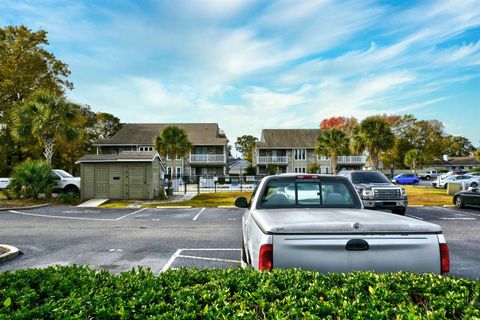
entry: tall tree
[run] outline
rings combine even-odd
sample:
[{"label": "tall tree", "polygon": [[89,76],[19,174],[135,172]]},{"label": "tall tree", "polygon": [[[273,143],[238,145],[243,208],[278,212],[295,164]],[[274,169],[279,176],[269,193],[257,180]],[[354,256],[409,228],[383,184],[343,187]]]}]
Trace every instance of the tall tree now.
[{"label": "tall tree", "polygon": [[333,129],[329,130],[323,130],[317,140],[316,147],[315,151],[317,155],[330,157],[332,166],[332,170],[333,174],[337,174],[337,157],[340,155],[345,155],[349,154],[349,139],[346,133],[339,129]]},{"label": "tall tree", "polygon": [[30,98],[18,109],[14,116],[14,133],[17,139],[21,141],[27,138],[32,138],[38,140],[43,148],[43,153],[48,164],[51,165],[55,145],[60,141],[73,141],[77,139],[79,135],[78,121],[81,116],[80,111],[80,106],[70,102],[54,93],[45,91],[39,91],[32,94]]},{"label": "tall tree", "polygon": [[366,150],[369,154],[369,159],[373,169],[378,171],[379,157],[382,152],[386,152],[394,146],[395,137],[387,121],[383,117],[373,116],[365,119],[355,128],[353,133],[352,148],[354,151],[360,153]]},{"label": "tall tree", "polygon": [[253,150],[255,146],[256,141],[259,139],[251,135],[244,135],[240,137],[237,137],[237,141],[235,142],[235,146],[236,150],[240,152],[245,160],[249,161],[250,163],[252,162],[253,154]]},{"label": "tall tree", "polygon": [[475,152],[476,149],[468,138],[461,136],[447,135],[444,139],[444,153],[451,157],[463,157],[468,156]]},{"label": "tall tree", "polygon": [[110,138],[121,129],[124,125],[124,123],[121,123],[120,119],[113,115],[109,113],[102,112],[98,112],[95,114],[96,122],[94,127],[96,139],[103,138]]},{"label": "tall tree", "polygon": [[59,60],[46,49],[48,43],[46,31],[40,30],[35,32],[24,26],[7,26],[0,29],[0,172],[7,175],[14,164],[25,156],[12,134],[14,113],[33,92],[40,89],[48,90],[61,95],[65,89],[73,89],[73,84],[66,79],[70,73],[67,65]]},{"label": "tall tree", "polygon": [[177,157],[184,157],[188,155],[192,148],[192,145],[189,140],[186,131],[182,129],[177,126],[169,126],[164,128],[160,135],[156,136],[153,143],[157,151],[165,158],[168,156],[171,158],[172,164],[172,178],[176,179],[175,161]]},{"label": "tall tree", "polygon": [[322,120],[320,124],[320,129],[325,130],[335,129],[339,129],[344,131],[350,134],[355,126],[358,124],[358,120],[354,117],[347,117],[339,116],[337,117],[333,117]]}]

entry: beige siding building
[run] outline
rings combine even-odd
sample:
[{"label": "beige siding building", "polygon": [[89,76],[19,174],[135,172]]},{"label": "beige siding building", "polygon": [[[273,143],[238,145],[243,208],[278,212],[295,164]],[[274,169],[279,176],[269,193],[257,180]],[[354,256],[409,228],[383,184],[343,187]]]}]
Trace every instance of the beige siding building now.
[{"label": "beige siding building", "polygon": [[[265,175],[271,173],[307,173],[311,165],[316,163],[319,167],[318,173],[332,173],[331,160],[328,157],[318,156],[314,153],[317,139],[320,134],[320,129],[263,129],[260,141],[257,142],[254,152],[253,161],[257,169],[257,175]],[[338,169],[361,169],[365,166],[366,156],[344,156],[338,157]]]},{"label": "beige siding building", "polygon": [[166,169],[166,174],[170,175],[175,169],[177,177],[220,176],[224,175],[227,171],[227,139],[224,134],[220,132],[218,124],[214,123],[168,123],[164,124],[127,124],[111,138],[98,140],[92,145],[97,148],[97,154],[107,154],[118,153],[124,151],[154,151],[153,143],[154,137],[160,134],[168,126],[177,126],[186,131],[189,140],[193,146],[192,152],[187,157],[175,160],[175,164],[168,156],[164,161]]}]

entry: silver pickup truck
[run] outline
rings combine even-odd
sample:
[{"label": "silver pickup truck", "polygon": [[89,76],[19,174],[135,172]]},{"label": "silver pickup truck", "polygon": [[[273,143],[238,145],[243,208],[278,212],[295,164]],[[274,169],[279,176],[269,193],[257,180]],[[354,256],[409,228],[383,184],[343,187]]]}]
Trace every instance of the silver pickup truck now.
[{"label": "silver pickup truck", "polygon": [[295,267],[323,272],[349,272],[357,270],[370,270],[378,273],[400,271],[444,273],[448,273],[450,268],[448,248],[440,226],[427,222],[383,212],[363,209],[362,201],[351,182],[345,177],[327,175],[284,174],[264,178],[255,191],[250,202],[244,197],[238,198],[235,203],[237,207],[245,208],[242,223],[243,241],[242,262],[258,270]]}]

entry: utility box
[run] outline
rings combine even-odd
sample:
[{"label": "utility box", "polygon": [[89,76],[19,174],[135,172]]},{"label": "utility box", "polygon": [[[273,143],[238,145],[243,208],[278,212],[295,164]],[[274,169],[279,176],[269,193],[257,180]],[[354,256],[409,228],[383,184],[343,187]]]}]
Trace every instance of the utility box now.
[{"label": "utility box", "polygon": [[81,175],[81,199],[83,200],[96,198],[117,200],[152,199],[156,198],[165,189],[163,184],[165,169],[162,160],[157,152],[142,152],[130,151],[117,154],[104,154],[86,155],[79,159]]},{"label": "utility box", "polygon": [[462,184],[458,183],[448,183],[447,186],[447,195],[453,195],[458,192],[462,191]]}]

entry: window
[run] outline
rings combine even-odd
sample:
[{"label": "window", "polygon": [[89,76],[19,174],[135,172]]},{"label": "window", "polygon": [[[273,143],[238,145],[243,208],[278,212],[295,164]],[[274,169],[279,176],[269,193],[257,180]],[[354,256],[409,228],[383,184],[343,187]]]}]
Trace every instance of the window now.
[{"label": "window", "polygon": [[167,167],[167,174],[170,175],[172,174],[172,168],[171,167]]},{"label": "window", "polygon": [[[171,155],[167,154],[166,160],[171,160],[170,156]],[[177,154],[176,158],[176,162],[177,161],[181,160]]]},{"label": "window", "polygon": [[295,173],[306,173],[306,167],[295,167],[294,170]]},{"label": "window", "polygon": [[354,184],[371,183],[390,183],[390,181],[381,173],[372,171],[370,172],[353,172],[352,175],[352,181]]},{"label": "window", "polygon": [[177,178],[180,177],[181,177],[181,167],[176,167],[176,174]]},{"label": "window", "polygon": [[260,206],[263,208],[300,207],[331,207],[348,208],[359,207],[359,204],[354,195],[354,190],[346,184],[344,180],[325,178],[327,179],[293,179],[271,180],[267,185],[262,196],[262,200]]},{"label": "window", "polygon": [[317,160],[322,161],[328,161],[330,158],[326,156],[317,156]]},{"label": "window", "polygon": [[138,149],[138,151],[153,151],[153,147],[149,146],[139,146]]},{"label": "window", "polygon": [[306,149],[294,149],[294,159],[297,160],[306,160]]}]

